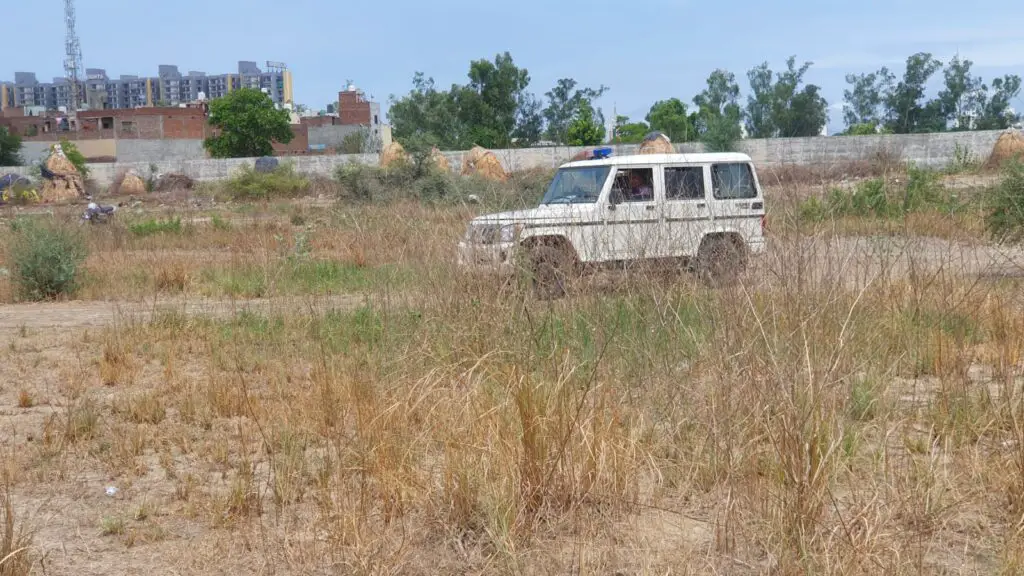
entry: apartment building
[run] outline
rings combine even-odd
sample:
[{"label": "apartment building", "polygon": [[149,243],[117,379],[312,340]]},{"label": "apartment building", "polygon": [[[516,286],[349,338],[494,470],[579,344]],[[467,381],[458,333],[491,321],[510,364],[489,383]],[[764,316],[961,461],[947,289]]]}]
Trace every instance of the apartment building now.
[{"label": "apartment building", "polygon": [[[84,90],[83,99],[89,109],[121,109],[163,105],[176,106],[197,101],[202,95],[209,99],[218,98],[242,87],[254,88],[266,92],[276,104],[293,102],[292,73],[281,64],[264,71],[255,62],[239,61],[237,73],[210,75],[197,71],[182,73],[176,65],[159,65],[156,77],[145,77],[122,75],[115,79],[111,78],[104,69],[94,68],[86,69],[86,79],[81,83]],[[39,106],[52,110],[69,107],[71,100],[71,82],[61,77],[47,83],[39,82],[34,72],[16,72],[14,82],[0,82],[0,107],[32,107]]]}]

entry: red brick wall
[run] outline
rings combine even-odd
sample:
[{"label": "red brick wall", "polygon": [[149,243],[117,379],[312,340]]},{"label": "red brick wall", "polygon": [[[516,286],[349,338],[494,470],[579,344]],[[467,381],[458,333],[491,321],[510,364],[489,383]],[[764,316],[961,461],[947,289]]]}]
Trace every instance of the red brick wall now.
[{"label": "red brick wall", "polygon": [[352,125],[354,124],[367,125],[371,123],[371,112],[369,102],[362,98],[358,92],[343,91],[339,93],[339,116],[343,125]]},{"label": "red brick wall", "polygon": [[292,140],[288,144],[274,143],[273,146],[275,155],[290,155],[307,153],[309,149],[308,126],[299,124],[291,126],[294,136]]}]

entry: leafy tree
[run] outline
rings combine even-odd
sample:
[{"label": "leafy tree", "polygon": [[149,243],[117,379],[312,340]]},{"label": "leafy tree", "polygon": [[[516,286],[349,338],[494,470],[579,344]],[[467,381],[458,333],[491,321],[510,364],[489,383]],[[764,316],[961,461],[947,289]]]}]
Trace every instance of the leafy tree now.
[{"label": "leafy tree", "polygon": [[650,132],[650,128],[645,122],[631,122],[628,116],[620,115],[616,117],[615,130],[613,138],[613,143],[630,144],[641,143],[646,134]]},{"label": "leafy tree", "polygon": [[532,94],[524,92],[519,97],[516,126],[513,135],[515,145],[519,147],[526,147],[536,143],[541,139],[544,127],[544,121],[541,101]]},{"label": "leafy tree", "polygon": [[945,83],[944,88],[938,95],[945,119],[952,122],[956,130],[971,130],[984,104],[984,86],[980,77],[971,77],[971,67],[973,63],[969,60],[962,60],[956,55],[949,63],[944,72]]},{"label": "leafy tree", "polygon": [[748,98],[746,121],[748,134],[753,138],[817,136],[827,121],[827,103],[820,93],[820,88],[815,85],[808,85],[799,90],[806,72],[811,66],[810,62],[804,63],[798,70],[795,66],[795,57],[789,57],[786,71],[777,74],[773,82],[772,73],[766,62],[748,72],[752,93]]},{"label": "leafy tree", "polygon": [[535,96],[527,91],[530,79],[527,70],[516,66],[510,54],[506,52],[495,57],[494,61],[480,60],[471,62],[466,85],[454,85],[447,91],[437,89],[432,78],[428,79],[419,71],[413,78],[413,89],[403,98],[390,97],[389,117],[395,138],[405,145],[415,136],[429,136],[439,147],[447,149],[467,149],[475,144],[489,148],[500,148],[514,145],[527,146],[539,140],[543,129],[543,120],[540,103]]},{"label": "leafy tree", "polygon": [[663,132],[674,142],[688,142],[696,139],[696,129],[694,125],[696,114],[688,115],[687,106],[677,98],[672,98],[668,100],[655,102],[646,117],[651,129]]},{"label": "leafy tree", "polygon": [[[547,138],[557,143],[564,144],[568,142],[568,127],[576,116],[583,101],[593,102],[600,98],[608,89],[603,85],[596,89],[590,88],[577,88],[577,82],[570,78],[564,78],[557,81],[556,86],[546,94],[548,104],[543,111],[543,116],[547,123]],[[597,112],[598,124],[603,125],[604,120],[599,110]]]},{"label": "leafy tree", "polygon": [[337,104],[335,103],[330,103],[326,105],[326,110],[327,114],[332,114],[336,113],[337,109]]},{"label": "leafy tree", "polygon": [[749,136],[753,138],[767,138],[776,135],[777,127],[774,121],[773,112],[775,105],[775,88],[773,84],[773,74],[766,61],[760,65],[748,71],[747,75],[751,90],[748,100],[746,112],[746,128]]},{"label": "leafy tree", "polygon": [[599,121],[592,104],[589,99],[582,99],[579,103],[575,114],[567,129],[567,144],[574,146],[591,146],[601,144],[604,139],[606,131],[603,122]]},{"label": "leafy tree", "polygon": [[436,89],[433,78],[426,78],[422,72],[414,74],[412,90],[399,100],[392,94],[388,115],[392,128],[394,138],[404,145],[415,136],[428,136],[440,147],[446,149],[462,149],[464,144],[461,126],[455,100],[451,93]]},{"label": "leafy tree", "polygon": [[0,127],[0,166],[19,166],[23,162],[20,156],[20,152],[22,145],[22,139],[16,134],[12,133],[5,127]]},{"label": "leafy tree", "polygon": [[294,136],[290,123],[289,113],[285,110],[277,109],[269,96],[257,89],[243,88],[232,92],[225,96],[211,101],[209,107],[209,123],[220,132],[204,141],[204,146],[214,158],[250,157],[267,156],[273,153],[272,142],[285,144],[290,143]]},{"label": "leafy tree", "polygon": [[[530,80],[528,71],[515,65],[510,54],[506,52],[496,56],[493,63],[487,60],[471,61],[469,73],[470,84],[453,89],[461,125],[467,129],[466,137],[475,144],[488,148],[505,148],[510,146],[517,132],[528,134],[536,128],[536,115],[539,107],[534,104],[532,96],[525,92]],[[530,107],[529,117],[524,118],[520,113],[520,107],[525,100]],[[530,128],[520,131],[521,123],[525,123]]]},{"label": "leafy tree", "polygon": [[895,76],[884,66],[877,72],[856,75],[850,74],[846,75],[846,82],[851,85],[851,89],[844,90],[844,120],[847,126],[851,128],[857,125],[867,125],[876,126],[882,123],[883,119],[882,108],[887,94],[895,81]]},{"label": "leafy tree", "polygon": [[924,103],[925,86],[930,78],[942,67],[942,63],[929,53],[921,52],[908,57],[903,78],[885,97],[888,124],[894,133],[911,133],[941,130],[945,128],[945,121],[941,104],[937,101]]},{"label": "leafy tree", "polygon": [[743,114],[738,102],[740,92],[733,73],[718,68],[707,78],[707,88],[692,99],[698,108],[696,126],[700,141],[711,151],[731,151],[742,135],[740,124]]},{"label": "leafy tree", "polygon": [[992,92],[991,96],[988,95],[989,87],[982,86],[983,94],[983,103],[981,107],[981,112],[975,127],[980,130],[999,129],[1005,129],[1012,125],[1019,120],[1020,116],[1010,112],[1010,102],[1021,93],[1021,78],[1016,75],[1007,75],[1002,78],[993,79],[991,88]]}]

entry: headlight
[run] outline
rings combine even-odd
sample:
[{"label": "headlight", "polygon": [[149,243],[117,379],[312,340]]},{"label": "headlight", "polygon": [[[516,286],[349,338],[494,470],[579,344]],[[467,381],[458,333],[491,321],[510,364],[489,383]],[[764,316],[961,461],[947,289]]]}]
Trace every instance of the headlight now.
[{"label": "headlight", "polygon": [[500,242],[505,243],[514,242],[522,228],[520,224],[503,225],[500,230]]}]

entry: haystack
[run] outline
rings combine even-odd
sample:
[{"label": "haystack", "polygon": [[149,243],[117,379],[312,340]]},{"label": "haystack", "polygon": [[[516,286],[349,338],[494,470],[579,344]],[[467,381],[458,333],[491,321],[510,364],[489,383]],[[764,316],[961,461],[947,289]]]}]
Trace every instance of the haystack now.
[{"label": "haystack", "polygon": [[1024,133],[1018,130],[1008,129],[1001,134],[998,139],[988,160],[989,167],[997,167],[1009,160],[1016,159],[1024,159]]},{"label": "haystack", "polygon": [[461,173],[463,176],[475,174],[490,180],[503,181],[507,179],[507,175],[500,161],[494,153],[479,146],[475,146],[464,156]]},{"label": "haystack", "polygon": [[128,195],[142,195],[146,193],[146,183],[143,179],[133,172],[129,172],[124,174],[119,183],[115,185],[113,193]]},{"label": "haystack", "polygon": [[396,162],[407,162],[409,159],[408,155],[402,146],[396,141],[394,141],[381,152],[380,159],[380,167],[387,167]]},{"label": "haystack", "polygon": [[444,172],[450,172],[450,164],[447,158],[442,154],[438,148],[434,147],[431,151],[431,160],[438,169]]},{"label": "haystack", "polygon": [[60,153],[52,153],[46,161],[45,167],[52,173],[58,176],[67,176],[78,175],[77,169],[71,161],[67,157]]},{"label": "haystack", "polygon": [[66,176],[56,175],[51,179],[44,179],[43,183],[40,189],[39,194],[44,203],[59,203],[76,201],[84,197],[86,193],[81,177],[76,172],[74,176]]},{"label": "haystack", "polygon": [[653,132],[646,135],[639,149],[639,154],[671,154],[675,152],[674,148],[669,138],[664,134],[660,132]]}]

